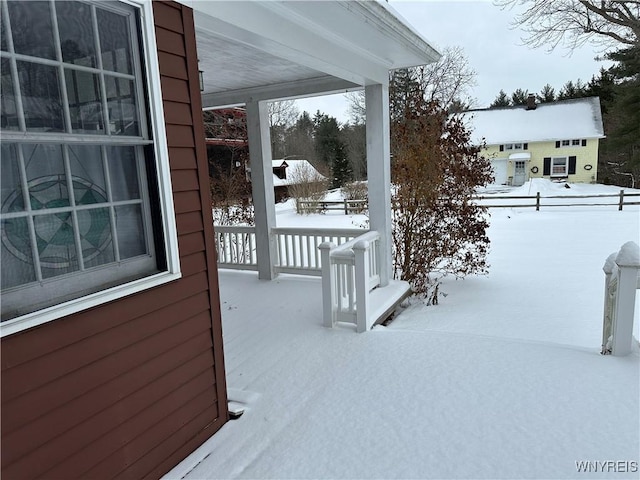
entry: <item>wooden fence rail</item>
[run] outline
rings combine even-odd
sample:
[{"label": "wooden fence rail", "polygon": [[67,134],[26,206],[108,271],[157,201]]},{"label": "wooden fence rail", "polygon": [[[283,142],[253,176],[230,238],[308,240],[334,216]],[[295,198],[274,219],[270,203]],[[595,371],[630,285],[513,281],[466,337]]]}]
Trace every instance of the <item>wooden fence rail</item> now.
[{"label": "wooden fence rail", "polygon": [[[489,195],[472,197],[473,200],[482,201],[485,206],[492,208],[510,208],[535,207],[537,212],[542,207],[592,206],[617,206],[619,211],[622,211],[624,206],[640,205],[640,193],[629,193],[622,190],[616,194],[580,195],[564,195],[542,196],[537,192],[535,196],[497,196]],[[484,203],[503,200],[508,201],[517,200],[532,200],[534,203],[516,203],[502,204]],[[569,203],[563,201],[555,203],[542,203],[543,200],[567,200]],[[580,202],[579,199],[595,199],[594,202]],[[603,200],[608,198],[617,200],[614,202]],[[633,200],[638,197],[638,201]],[[626,200],[631,198],[631,201]]]},{"label": "wooden fence rail", "polygon": [[[543,207],[606,206],[617,206],[619,211],[622,211],[624,206],[640,205],[640,193],[630,193],[621,190],[615,194],[581,195],[563,195],[541,196],[539,192],[534,195],[525,196],[491,195],[473,196],[472,200],[479,201],[485,206],[491,208],[535,208],[537,212]],[[345,215],[352,213],[362,213],[367,207],[366,200],[317,201],[298,200],[299,211],[315,211],[320,212],[334,210],[343,211]],[[585,200],[594,199],[593,202],[583,202],[579,200]],[[617,199],[614,201],[608,201],[604,199]],[[492,203],[504,201],[508,203]]]},{"label": "wooden fence rail", "polygon": [[345,215],[352,213],[356,214],[359,213],[363,213],[367,206],[367,200],[349,200],[345,199],[340,201],[320,201],[300,200],[296,200],[298,212],[304,211],[317,212],[329,211],[336,210],[343,211]]}]

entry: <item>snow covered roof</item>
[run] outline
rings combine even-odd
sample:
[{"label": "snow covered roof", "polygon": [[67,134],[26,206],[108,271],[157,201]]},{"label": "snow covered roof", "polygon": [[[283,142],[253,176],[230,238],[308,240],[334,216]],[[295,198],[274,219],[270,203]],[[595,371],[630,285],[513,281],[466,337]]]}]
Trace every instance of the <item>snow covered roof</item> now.
[{"label": "snow covered roof", "polygon": [[294,184],[296,179],[292,174],[297,171],[302,170],[306,172],[308,177],[311,178],[325,179],[325,177],[318,172],[308,160],[304,159],[296,159],[292,160],[277,159],[272,161],[272,167],[277,168],[285,166],[287,174],[283,180],[274,174],[273,179],[274,186],[284,186]]},{"label": "snow covered roof", "polygon": [[603,138],[604,134],[599,96],[539,104],[532,110],[527,110],[525,106],[487,109],[469,110],[463,114],[469,126],[473,129],[472,140],[479,143],[484,139],[487,145],[522,142],[551,141],[565,139]]},{"label": "snow covered roof", "polygon": [[519,153],[516,153],[509,155],[509,160],[530,160],[531,158],[531,154],[527,152],[523,152]]}]

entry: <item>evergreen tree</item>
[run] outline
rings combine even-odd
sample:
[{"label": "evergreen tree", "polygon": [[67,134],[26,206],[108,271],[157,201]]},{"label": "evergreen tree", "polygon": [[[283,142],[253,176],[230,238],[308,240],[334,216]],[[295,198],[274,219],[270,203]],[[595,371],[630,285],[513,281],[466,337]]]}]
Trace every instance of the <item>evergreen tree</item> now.
[{"label": "evergreen tree", "polygon": [[501,89],[499,93],[492,103],[491,104],[489,108],[495,108],[506,107],[511,106],[511,101],[509,97],[504,90]]},{"label": "evergreen tree", "polygon": [[537,94],[537,99],[539,103],[543,103],[552,102],[556,100],[555,93],[555,89],[551,85],[547,83],[542,89],[538,95]]},{"label": "evergreen tree", "polygon": [[328,170],[332,172],[332,183],[334,188],[340,187],[344,183],[352,179],[352,172],[348,160],[344,143],[342,142],[339,124],[335,118],[323,114],[318,111],[314,117],[315,131],[314,129],[315,149],[319,163],[325,166],[324,170]]},{"label": "evergreen tree", "polygon": [[351,166],[347,156],[347,150],[342,141],[338,141],[335,146],[335,155],[333,159],[332,170],[332,180],[333,178],[332,187],[335,188],[339,188],[353,180],[353,174]]},{"label": "evergreen tree", "polygon": [[562,87],[559,92],[557,100],[565,100],[579,97],[579,92],[572,80],[568,80]]},{"label": "evergreen tree", "polygon": [[418,98],[419,84],[415,74],[411,69],[400,69],[392,71],[389,88],[390,92],[390,117],[392,122],[401,120],[405,112],[416,108],[416,99]]},{"label": "evergreen tree", "polygon": [[617,62],[610,70],[618,84],[614,87],[614,99],[606,116],[605,121],[608,127],[607,133],[608,137],[604,143],[602,155],[607,159],[607,164],[610,168],[609,172],[615,184],[636,187],[640,176],[640,44],[632,47],[619,50],[609,54],[608,58]]},{"label": "evergreen tree", "polygon": [[601,102],[602,114],[606,115],[610,107],[614,100],[615,92],[617,88],[614,75],[611,71],[601,68],[598,77],[594,75],[587,85],[586,88],[585,96],[598,96]]},{"label": "evergreen tree", "polygon": [[514,106],[519,105],[525,105],[527,104],[528,94],[528,90],[523,90],[519,88],[512,93],[512,103]]},{"label": "evergreen tree", "polygon": [[342,125],[341,132],[341,137],[347,150],[347,154],[353,175],[355,180],[365,180],[367,176],[366,147],[366,126],[364,122],[359,123]]}]

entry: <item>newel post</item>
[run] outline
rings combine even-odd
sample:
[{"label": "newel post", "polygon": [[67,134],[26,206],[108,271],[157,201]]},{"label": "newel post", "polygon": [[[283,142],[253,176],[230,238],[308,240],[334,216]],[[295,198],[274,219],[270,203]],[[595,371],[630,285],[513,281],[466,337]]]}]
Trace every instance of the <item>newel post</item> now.
[{"label": "newel post", "polygon": [[329,328],[333,328],[335,325],[336,316],[334,310],[335,301],[332,274],[332,268],[330,255],[332,250],[337,246],[331,242],[323,242],[318,247],[321,253],[322,295],[323,317],[323,325]]},{"label": "newel post", "polygon": [[610,283],[613,276],[613,273],[616,267],[615,263],[616,253],[612,253],[607,259],[603,267],[603,272],[605,273],[604,292],[603,332],[602,333],[602,348],[601,352],[603,355],[610,353],[608,344],[612,331],[612,327],[614,312],[613,298],[610,292]]},{"label": "newel post", "polygon": [[616,313],[613,322],[613,330],[612,355],[617,356],[623,356],[628,355],[631,351],[633,335],[633,325],[635,304],[636,290],[638,286],[638,273],[640,270],[640,248],[635,242],[627,242],[621,248],[616,257],[615,262],[618,267],[618,293],[614,306]]},{"label": "newel post", "polygon": [[356,243],[352,248],[355,258],[356,317],[357,332],[360,333],[367,331],[369,327],[368,319],[370,314],[369,297],[369,288],[370,266],[368,258],[368,253],[370,249],[370,241],[362,240]]}]

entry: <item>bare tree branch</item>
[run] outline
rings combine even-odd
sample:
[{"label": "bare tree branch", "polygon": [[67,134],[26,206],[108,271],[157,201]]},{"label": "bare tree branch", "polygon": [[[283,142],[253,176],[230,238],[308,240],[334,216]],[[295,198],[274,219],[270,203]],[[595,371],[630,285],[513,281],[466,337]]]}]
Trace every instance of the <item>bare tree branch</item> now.
[{"label": "bare tree branch", "polygon": [[523,39],[525,44],[535,47],[545,46],[551,51],[563,43],[570,51],[589,42],[606,49],[620,44],[632,46],[637,45],[640,40],[640,1],[636,0],[494,0],[494,4],[502,8],[524,7],[524,11],[516,15],[514,25],[522,28],[528,36]]}]

